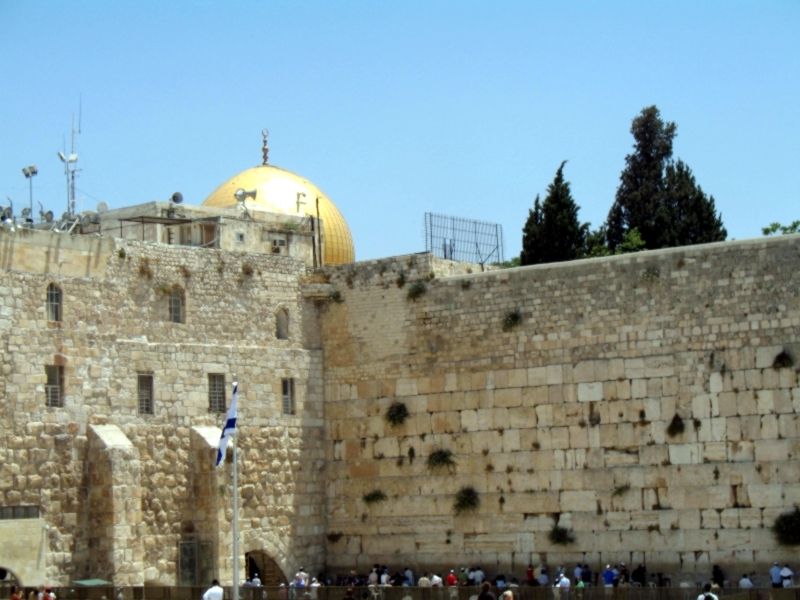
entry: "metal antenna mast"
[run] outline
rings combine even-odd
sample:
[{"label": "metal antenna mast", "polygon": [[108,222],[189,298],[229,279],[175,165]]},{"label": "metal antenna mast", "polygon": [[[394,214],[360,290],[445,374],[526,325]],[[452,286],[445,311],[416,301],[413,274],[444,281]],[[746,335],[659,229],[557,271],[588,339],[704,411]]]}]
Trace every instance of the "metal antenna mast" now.
[{"label": "metal antenna mast", "polygon": [[63,152],[58,152],[59,159],[65,164],[65,174],[67,182],[67,213],[70,217],[75,214],[75,183],[76,173],[82,170],[76,168],[76,163],[78,159],[78,155],[75,150],[76,135],[81,133],[82,99],[79,102],[79,121],[77,131],[75,128],[74,112],[72,116],[71,133],[71,147],[70,154],[66,157]]}]

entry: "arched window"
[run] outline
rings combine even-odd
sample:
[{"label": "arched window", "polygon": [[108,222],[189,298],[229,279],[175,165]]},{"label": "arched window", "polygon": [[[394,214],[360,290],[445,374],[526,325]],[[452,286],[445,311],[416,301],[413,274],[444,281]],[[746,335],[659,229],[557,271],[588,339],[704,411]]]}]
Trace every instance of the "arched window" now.
[{"label": "arched window", "polygon": [[285,309],[281,308],[276,311],[276,335],[277,339],[289,339],[289,316]]},{"label": "arched window", "polygon": [[62,296],[61,289],[53,283],[48,285],[47,292],[47,313],[48,321],[59,322],[62,320]]},{"label": "arched window", "polygon": [[185,322],[184,297],[183,291],[177,286],[171,289],[169,293],[169,321],[175,323],[181,323]]}]

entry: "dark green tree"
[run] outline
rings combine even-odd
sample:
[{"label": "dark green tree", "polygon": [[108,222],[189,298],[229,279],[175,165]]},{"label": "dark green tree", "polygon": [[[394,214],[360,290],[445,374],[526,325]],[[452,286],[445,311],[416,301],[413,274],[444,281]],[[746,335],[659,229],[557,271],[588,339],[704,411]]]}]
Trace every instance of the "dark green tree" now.
[{"label": "dark green tree", "polygon": [[564,178],[563,171],[566,160],[560,166],[553,181],[548,187],[545,201],[540,204],[538,195],[523,232],[522,252],[520,257],[523,265],[538,264],[574,260],[583,256],[585,248],[585,240],[589,224],[580,224],[578,217],[579,208],[571,196],[570,185]]},{"label": "dark green tree", "polygon": [[634,152],[626,157],[626,166],[621,175],[615,201],[609,213],[606,223],[607,244],[612,253],[623,241],[626,232],[637,228],[646,249],[677,246],[725,240],[727,233],[715,208],[713,197],[708,197],[697,184],[689,168],[681,161],[674,163],[672,159],[673,143],[677,129],[675,123],[663,121],[656,106],[646,107],[633,121],[631,131],[635,141]]},{"label": "dark green tree", "polygon": [[679,159],[676,163],[667,165],[665,175],[665,186],[656,221],[661,233],[657,238],[658,247],[672,247],[721,241],[726,240],[727,232],[722,223],[721,216],[717,214],[713,196],[707,196],[696,182],[690,168]]}]

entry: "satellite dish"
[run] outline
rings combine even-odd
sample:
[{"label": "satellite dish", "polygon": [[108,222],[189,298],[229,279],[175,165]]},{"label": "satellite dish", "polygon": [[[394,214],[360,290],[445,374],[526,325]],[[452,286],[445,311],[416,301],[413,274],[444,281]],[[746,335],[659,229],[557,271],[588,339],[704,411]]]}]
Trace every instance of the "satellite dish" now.
[{"label": "satellite dish", "polygon": [[80,218],[81,226],[85,228],[89,226],[91,223],[91,219],[90,215],[84,215]]},{"label": "satellite dish", "polygon": [[94,213],[90,215],[90,222],[93,224],[99,224],[101,219],[100,218],[100,214],[98,213]]},{"label": "satellite dish", "polygon": [[21,213],[22,217],[27,219],[31,214],[31,209],[27,207],[25,209],[24,207]]},{"label": "satellite dish", "polygon": [[10,219],[12,215],[12,211],[11,207],[5,207],[2,212],[2,218],[5,219]]},{"label": "satellite dish", "polygon": [[172,195],[171,199],[171,203],[172,202],[175,204],[181,204],[183,201],[183,197],[181,193],[180,192],[176,192]]},{"label": "satellite dish", "polygon": [[70,219],[70,215],[71,216],[69,212],[63,212],[60,219],[62,221],[66,221]]},{"label": "satellite dish", "polygon": [[52,222],[54,217],[54,213],[51,211],[47,211],[44,216],[44,218],[47,223],[51,223]]},{"label": "satellite dish", "polygon": [[109,207],[107,203],[102,201],[97,205],[96,209],[98,213],[102,213],[107,211]]}]

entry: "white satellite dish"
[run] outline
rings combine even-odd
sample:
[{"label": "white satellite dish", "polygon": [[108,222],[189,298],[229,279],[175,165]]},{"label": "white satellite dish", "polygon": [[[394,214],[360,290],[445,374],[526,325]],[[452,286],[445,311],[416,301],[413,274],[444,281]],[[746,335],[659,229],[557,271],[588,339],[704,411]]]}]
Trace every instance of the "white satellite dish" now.
[{"label": "white satellite dish", "polygon": [[54,213],[51,211],[47,211],[44,216],[44,218],[47,223],[51,223],[52,222],[54,217]]},{"label": "white satellite dish", "polygon": [[31,209],[27,207],[25,209],[24,207],[21,213],[21,216],[26,219],[31,215]]},{"label": "white satellite dish", "polygon": [[102,201],[97,205],[96,209],[98,213],[102,213],[108,211],[108,207],[109,208],[107,203],[103,201]]}]

